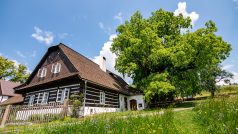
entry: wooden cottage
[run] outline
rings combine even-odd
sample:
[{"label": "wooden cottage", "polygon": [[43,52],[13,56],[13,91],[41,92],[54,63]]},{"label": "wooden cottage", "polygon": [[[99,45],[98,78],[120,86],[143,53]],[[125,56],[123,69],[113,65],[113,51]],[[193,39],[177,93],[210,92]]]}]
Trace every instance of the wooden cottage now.
[{"label": "wooden cottage", "polygon": [[96,113],[108,112],[112,112],[126,110],[139,110],[144,109],[144,105],[143,94],[138,90],[132,88],[119,76],[107,70],[105,65],[107,60],[103,57],[100,65],[99,65],[65,45],[61,43],[58,45],[50,47],[39,63],[34,70],[27,81],[23,84],[15,88],[15,92],[22,95],[24,98],[22,103],[25,105],[31,106],[35,104],[45,104],[55,102],[63,103],[65,99],[69,99],[72,94],[77,93],[82,93],[84,97],[83,106],[83,116]]},{"label": "wooden cottage", "polygon": [[14,93],[14,89],[13,88],[20,85],[20,83],[3,80],[0,80],[0,104],[9,99],[16,96],[20,96]]}]

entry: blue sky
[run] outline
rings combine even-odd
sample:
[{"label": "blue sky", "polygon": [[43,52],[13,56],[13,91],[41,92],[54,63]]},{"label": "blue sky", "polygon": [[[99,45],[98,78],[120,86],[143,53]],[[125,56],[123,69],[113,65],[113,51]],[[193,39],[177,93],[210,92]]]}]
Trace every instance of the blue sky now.
[{"label": "blue sky", "polygon": [[[121,23],[129,19],[132,14],[138,10],[146,17],[150,16],[151,12],[162,8],[168,11],[174,12],[176,9],[186,15],[194,18],[194,29],[202,27],[209,20],[213,20],[218,28],[217,35],[223,36],[223,39],[231,44],[233,49],[230,56],[223,64],[224,68],[232,72],[236,75],[235,78],[238,82],[238,65],[237,61],[238,53],[238,42],[237,38],[238,32],[238,0],[193,0],[183,1],[175,0],[171,1],[165,0],[140,0],[136,1],[120,0],[115,1],[107,0],[49,0],[40,0],[42,1],[30,0],[15,1],[11,0],[0,0],[0,54],[10,59],[28,66],[30,71],[32,71],[50,45],[56,45],[61,42],[67,45],[96,62],[98,62],[98,55],[107,55],[108,62],[107,67],[113,71],[113,67],[115,56],[109,52],[111,41],[109,39],[114,37],[116,27]],[[178,4],[184,3],[180,6],[185,6],[186,10],[179,9]]]}]

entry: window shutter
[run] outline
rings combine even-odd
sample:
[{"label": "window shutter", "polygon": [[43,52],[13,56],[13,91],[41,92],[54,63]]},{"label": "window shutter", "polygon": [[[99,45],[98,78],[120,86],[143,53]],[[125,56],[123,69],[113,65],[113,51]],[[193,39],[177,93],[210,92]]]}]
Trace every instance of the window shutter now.
[{"label": "window shutter", "polygon": [[44,68],[44,72],[43,77],[45,77],[47,72],[47,70],[48,69]]},{"label": "window shutter", "polygon": [[41,74],[42,69],[39,69],[37,75],[38,78],[39,76],[40,78]]},{"label": "window shutter", "polygon": [[57,95],[56,102],[61,102],[62,100],[62,96],[63,90],[62,89],[58,89]]},{"label": "window shutter", "polygon": [[52,64],[51,73],[54,73],[55,68],[55,64]]},{"label": "window shutter", "polygon": [[57,73],[59,73],[61,68],[61,64],[59,63],[57,63]]}]

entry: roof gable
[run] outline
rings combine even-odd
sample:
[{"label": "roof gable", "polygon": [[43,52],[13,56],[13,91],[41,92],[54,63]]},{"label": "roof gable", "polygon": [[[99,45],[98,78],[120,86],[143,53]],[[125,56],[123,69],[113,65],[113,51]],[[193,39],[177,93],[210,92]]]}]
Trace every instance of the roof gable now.
[{"label": "roof gable", "polygon": [[[44,83],[50,81],[54,79],[63,77],[67,75],[75,74],[77,71],[73,65],[68,59],[58,46],[52,46],[54,47],[50,47],[46,53],[36,67],[30,76],[25,84],[26,85],[34,85],[40,83]],[[51,73],[52,65],[58,63],[62,64],[61,65],[60,73],[56,74]],[[37,74],[39,69],[43,69],[41,68],[45,68],[47,69],[46,76],[42,78],[38,77]]]},{"label": "roof gable", "polygon": [[[68,47],[61,43],[59,45],[50,47],[47,52],[41,60],[29,78],[25,85],[20,86],[16,89],[22,89],[27,88],[32,86],[36,86],[40,84],[42,84],[53,81],[53,80],[57,80],[69,77],[70,76],[77,75],[82,79],[86,80],[91,83],[99,85],[112,90],[127,94],[133,94],[135,93],[129,91],[129,86],[120,76],[116,75],[111,75],[114,73],[107,71],[109,72],[104,72],[104,71],[100,69],[99,65],[95,63],[89,59],[72,49]],[[58,77],[55,77],[58,79],[50,78],[46,80],[48,81],[34,81],[34,76],[35,78],[38,70],[38,69],[44,66],[49,64],[51,61],[50,59],[51,55],[54,55],[53,52],[61,52],[61,59],[65,62],[67,62],[67,68],[70,70],[64,75],[62,75]]]},{"label": "roof gable", "polygon": [[12,82],[10,81],[0,80],[0,93],[1,91],[0,95],[11,96],[15,96],[18,94],[15,94],[13,88],[20,85],[20,83]]}]

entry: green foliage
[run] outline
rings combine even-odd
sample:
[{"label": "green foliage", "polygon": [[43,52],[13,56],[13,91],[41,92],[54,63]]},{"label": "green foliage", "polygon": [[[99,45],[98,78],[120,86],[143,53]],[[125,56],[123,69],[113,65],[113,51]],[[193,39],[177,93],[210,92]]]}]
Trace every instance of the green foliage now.
[{"label": "green foliage", "polygon": [[53,114],[49,113],[47,114],[33,114],[28,117],[28,120],[31,121],[35,122],[48,121],[53,121],[58,120],[62,118],[60,115],[61,114]]},{"label": "green foliage", "polygon": [[27,72],[27,67],[21,64],[20,64],[17,66],[15,66],[13,61],[7,59],[1,56],[0,57],[0,79],[10,79],[10,81],[19,82],[24,83],[27,79],[29,76],[29,74]]},{"label": "green foliage", "polygon": [[226,99],[228,98],[214,99],[208,100],[207,102],[196,106],[194,110],[195,110],[196,114],[194,114],[194,119],[198,124],[202,126],[202,128],[200,129],[204,130],[204,133],[215,134],[233,134],[238,133],[238,125],[237,127],[238,121],[238,97],[234,97],[236,98],[232,98]]},{"label": "green foliage", "polygon": [[[182,96],[193,95],[208,87],[203,86],[202,73],[208,74],[212,73],[206,68],[216,67],[224,60],[225,60],[231,50],[230,44],[222,40],[222,37],[216,35],[215,33],[217,29],[214,22],[210,21],[206,23],[204,28],[201,28],[194,31],[190,23],[191,22],[190,18],[185,18],[181,15],[175,17],[172,12],[168,12],[161,9],[152,13],[151,17],[145,19],[138,11],[133,15],[132,15],[130,20],[117,27],[118,36],[113,41],[112,48],[111,50],[118,56],[115,67],[120,72],[133,78],[133,84],[144,91],[147,100],[150,100],[152,95],[156,94],[160,95],[161,92],[166,93],[175,91]],[[208,83],[211,84],[215,83]]]},{"label": "green foliage", "polygon": [[77,94],[74,94],[70,96],[70,102],[72,105],[72,112],[71,117],[78,118],[79,116],[79,112],[82,105],[83,98],[83,94],[79,94],[81,93]]}]

